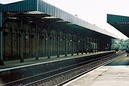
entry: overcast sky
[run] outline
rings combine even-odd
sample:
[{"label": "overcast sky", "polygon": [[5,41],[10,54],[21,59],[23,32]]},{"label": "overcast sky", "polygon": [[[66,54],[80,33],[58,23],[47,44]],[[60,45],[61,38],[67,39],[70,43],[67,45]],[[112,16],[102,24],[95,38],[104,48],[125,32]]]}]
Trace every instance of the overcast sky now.
[{"label": "overcast sky", "polygon": [[[129,16],[129,8],[128,3],[129,5],[129,0],[43,0],[54,5],[57,7],[58,7],[74,15],[77,14],[78,17],[84,20],[85,20],[90,23],[95,24],[95,25],[101,27],[99,28],[105,29],[110,32],[116,35],[120,38],[126,39],[126,37],[124,36],[118,31],[114,28],[108,24],[107,25],[106,19],[107,14],[115,14],[120,15]],[[5,3],[15,1],[20,1],[18,0],[0,0],[0,3]]]}]

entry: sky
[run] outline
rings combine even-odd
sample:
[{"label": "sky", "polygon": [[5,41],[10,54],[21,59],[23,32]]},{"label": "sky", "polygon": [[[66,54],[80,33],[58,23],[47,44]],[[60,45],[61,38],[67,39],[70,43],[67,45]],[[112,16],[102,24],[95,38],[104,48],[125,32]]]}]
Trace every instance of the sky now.
[{"label": "sky", "polygon": [[[76,15],[80,18],[92,24],[94,24],[99,27],[106,30],[115,35],[117,35],[118,38],[123,39],[127,39],[127,37],[125,36],[113,27],[107,23],[107,14],[113,14],[120,15],[129,16],[129,5],[128,7],[129,0],[43,0],[67,12],[73,14],[71,15]],[[17,1],[21,1],[19,0],[0,0],[0,3],[6,3],[14,1],[14,2]]]}]

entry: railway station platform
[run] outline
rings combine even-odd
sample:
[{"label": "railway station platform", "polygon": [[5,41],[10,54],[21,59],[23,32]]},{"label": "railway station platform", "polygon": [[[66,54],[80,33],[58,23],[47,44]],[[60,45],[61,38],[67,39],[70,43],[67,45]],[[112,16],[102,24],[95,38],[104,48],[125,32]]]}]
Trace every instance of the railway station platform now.
[{"label": "railway station platform", "polygon": [[47,63],[51,63],[52,62],[64,60],[76,58],[88,56],[100,54],[111,52],[112,51],[103,51],[99,52],[87,53],[88,54],[84,53],[83,54],[81,53],[77,54],[79,55],[75,54],[72,54],[74,55],[68,54],[67,56],[63,55],[59,55],[61,56],[57,58],[57,56],[51,56],[51,58],[45,57],[40,57],[39,60],[35,60],[35,58],[32,58],[24,59],[25,61],[21,63],[20,60],[5,61],[5,65],[1,66],[0,67],[1,71],[2,70],[6,69],[5,70],[8,68],[13,68],[21,66],[33,65]]},{"label": "railway station platform", "polygon": [[129,86],[129,80],[128,82],[129,78],[129,57],[126,57],[126,54],[124,54],[122,55],[117,58],[112,62],[104,66],[102,66],[98,68],[83,75],[69,82],[62,86]]}]

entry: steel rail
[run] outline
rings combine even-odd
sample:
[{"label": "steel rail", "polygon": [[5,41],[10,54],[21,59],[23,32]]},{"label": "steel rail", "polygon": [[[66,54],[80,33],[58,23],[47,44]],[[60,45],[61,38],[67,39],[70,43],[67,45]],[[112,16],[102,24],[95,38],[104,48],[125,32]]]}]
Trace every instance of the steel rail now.
[{"label": "steel rail", "polygon": [[[9,82],[3,85],[9,85],[9,84],[13,84],[13,83],[19,82],[19,81],[22,81],[22,80],[27,80],[27,79],[34,78],[34,77],[37,77],[37,76],[44,75],[48,73],[51,73],[56,71],[58,71],[69,67],[72,67],[73,66],[79,65],[87,62],[87,63],[91,61],[96,60],[94,57],[92,59],[85,61],[76,64],[70,65],[64,67],[60,67],[61,68],[55,69],[55,70],[47,71],[48,72],[40,73],[40,74],[36,74],[37,75],[29,76],[29,77],[25,77],[26,78],[18,79],[19,80],[11,81],[11,82]],[[94,59],[93,59],[94,58]]]},{"label": "steel rail", "polygon": [[[36,83],[41,82],[47,79],[51,79],[53,77],[58,76],[71,71],[76,70],[83,68],[83,67],[88,65],[91,64],[96,63],[99,59],[99,61],[103,61],[102,60],[101,58],[102,58],[109,56],[110,55],[105,55],[107,56],[101,56],[103,57],[99,58],[91,60],[92,61],[87,64],[74,68],[60,73],[56,74],[55,74],[52,76],[44,78],[45,79],[37,80],[37,81],[26,84],[25,85],[25,86],[29,86]],[[102,59],[105,60],[106,59],[108,58]],[[93,69],[96,68],[95,66]],[[112,55],[111,54],[111,56],[112,56]]]}]

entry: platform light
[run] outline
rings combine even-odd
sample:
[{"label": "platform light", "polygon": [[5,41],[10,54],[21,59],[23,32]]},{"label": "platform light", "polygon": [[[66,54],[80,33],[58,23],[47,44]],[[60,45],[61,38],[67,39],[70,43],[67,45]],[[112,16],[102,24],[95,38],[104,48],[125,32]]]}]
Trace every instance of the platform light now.
[{"label": "platform light", "polygon": [[31,23],[34,21],[29,21]]},{"label": "platform light", "polygon": [[61,42],[63,39],[60,39]]},{"label": "platform light", "polygon": [[16,21],[17,17],[7,17],[10,19],[15,19]]},{"label": "platform light", "polygon": [[26,40],[30,38],[29,37],[28,35],[25,35],[25,38]]},{"label": "platform light", "polygon": [[30,12],[25,12],[25,14],[46,14],[44,12],[36,11],[28,11]]},{"label": "platform light", "polygon": [[58,17],[53,16],[46,16],[48,17],[43,17],[43,19],[54,19]]},{"label": "platform light", "polygon": [[48,40],[48,38],[44,39],[47,40]]}]

